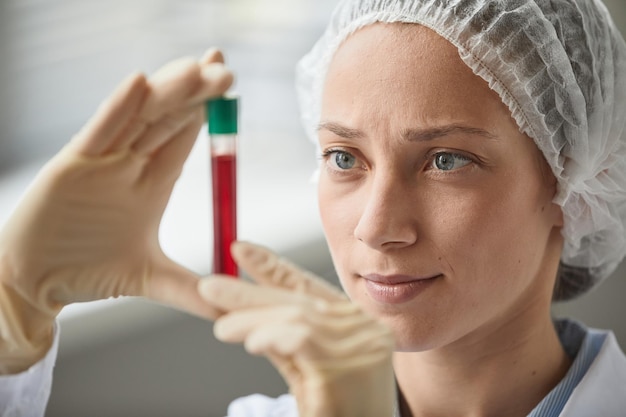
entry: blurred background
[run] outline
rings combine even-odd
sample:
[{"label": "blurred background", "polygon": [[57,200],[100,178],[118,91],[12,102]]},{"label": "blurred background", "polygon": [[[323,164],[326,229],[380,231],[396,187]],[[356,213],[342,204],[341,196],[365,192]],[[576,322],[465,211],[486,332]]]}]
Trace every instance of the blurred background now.
[{"label": "blurred background", "polygon": [[[126,74],[139,70],[150,73],[169,60],[185,55],[200,56],[208,46],[219,45],[238,78],[234,89],[242,98],[239,168],[240,237],[262,243],[330,280],[336,280],[318,220],[314,186],[309,180],[316,164],[314,147],[305,138],[299,122],[294,86],[294,65],[320,35],[336,0],[37,0],[0,0],[0,219],[3,223],[44,161],[60,149],[94,111],[99,103]],[[178,415],[211,417],[224,416],[229,402],[239,396],[258,392],[277,397],[287,389],[279,376],[264,359],[251,357],[239,347],[222,345],[213,338],[211,324],[142,300],[123,299],[69,306],[61,314],[61,344],[47,416],[163,416]],[[210,273],[211,236],[207,144],[201,136],[189,158],[167,210],[160,234],[165,251],[172,257],[200,274]],[[555,315],[575,317],[591,326],[614,329],[622,346],[626,348],[626,304],[626,265],[622,265],[612,278],[595,291],[574,302],[555,305]],[[620,29],[626,34],[626,3],[622,0],[605,1]]]}]

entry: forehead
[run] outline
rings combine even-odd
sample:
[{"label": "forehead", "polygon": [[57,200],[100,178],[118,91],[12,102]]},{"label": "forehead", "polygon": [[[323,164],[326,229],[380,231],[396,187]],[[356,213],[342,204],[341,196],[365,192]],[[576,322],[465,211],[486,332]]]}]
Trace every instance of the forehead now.
[{"label": "forehead", "polygon": [[510,113],[495,92],[462,61],[455,46],[428,28],[416,24],[396,23],[377,23],[360,29],[345,40],[333,57],[326,77],[322,102],[322,121],[331,115],[350,119],[357,117],[356,113],[361,113],[365,119],[384,115],[390,118],[396,117],[405,120],[418,118],[422,123],[449,122],[458,117],[477,121],[500,117],[511,120]]}]

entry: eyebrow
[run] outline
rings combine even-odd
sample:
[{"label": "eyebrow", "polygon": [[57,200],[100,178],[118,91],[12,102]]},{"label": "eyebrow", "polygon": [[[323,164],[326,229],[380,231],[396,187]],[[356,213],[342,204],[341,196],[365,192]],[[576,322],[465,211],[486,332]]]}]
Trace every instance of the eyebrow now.
[{"label": "eyebrow", "polygon": [[[446,125],[420,129],[407,129],[402,132],[402,137],[410,141],[415,141],[419,142],[426,141],[430,141],[442,137],[454,134],[461,134],[477,136],[481,136],[490,139],[496,139],[496,136],[484,129],[457,124]],[[347,127],[335,122],[323,122],[318,125],[318,130],[327,130],[345,139],[359,139],[366,135],[360,130]]]}]

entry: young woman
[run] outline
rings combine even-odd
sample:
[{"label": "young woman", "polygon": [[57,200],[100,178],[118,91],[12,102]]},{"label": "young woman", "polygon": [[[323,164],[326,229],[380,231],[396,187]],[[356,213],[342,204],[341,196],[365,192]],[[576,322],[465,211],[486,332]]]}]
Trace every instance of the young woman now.
[{"label": "young woman", "polygon": [[[222,341],[243,343],[251,353],[266,355],[284,376],[292,393],[275,399],[253,396],[233,401],[228,416],[586,416],[620,416],[626,407],[626,359],[610,332],[593,330],[573,321],[552,321],[550,301],[580,295],[611,273],[624,256],[626,214],[624,116],[626,105],[626,47],[602,4],[594,0],[544,1],[453,1],[349,0],[340,3],[324,36],[299,66],[299,83],[305,124],[320,149],[319,206],[325,233],[345,295],[260,247],[242,242],[233,246],[234,257],[258,284],[213,277],[196,283],[196,278],[161,254],[155,232],[171,188],[200,123],[196,103],[224,91],[231,80],[213,51],[202,62],[167,68],[149,81],[137,76],[125,83],[88,126],[46,167],[1,236],[4,355],[6,392],[21,379],[31,385],[42,411],[49,387],[27,375],[38,373],[49,381],[54,354],[53,327],[55,313],[66,303],[121,294],[144,295],[216,320],[215,333]],[[180,125],[158,121],[167,114],[179,114]],[[30,397],[17,395],[11,401],[16,408]],[[99,200],[102,189],[114,191]],[[74,221],[78,209],[84,223]]]}]

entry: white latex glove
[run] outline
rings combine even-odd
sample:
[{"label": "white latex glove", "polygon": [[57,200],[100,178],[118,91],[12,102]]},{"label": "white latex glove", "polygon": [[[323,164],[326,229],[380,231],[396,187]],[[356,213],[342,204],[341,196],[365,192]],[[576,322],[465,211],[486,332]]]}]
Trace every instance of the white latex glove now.
[{"label": "white latex glove", "polygon": [[233,245],[232,253],[239,266],[255,280],[256,284],[224,277],[215,277],[200,281],[199,291],[204,299],[214,307],[225,312],[215,323],[214,330],[216,337],[224,342],[239,343],[243,342],[247,351],[253,354],[267,356],[285,379],[297,401],[300,417],[384,417],[393,415],[395,389],[392,365],[393,337],[389,328],[366,314],[339,291],[323,280],[299,269],[266,249],[247,243],[239,242]]},{"label": "white latex glove", "polygon": [[0,234],[0,372],[7,373],[22,371],[42,357],[50,346],[54,319],[63,306],[73,302],[94,300],[125,295],[143,296],[206,317],[215,317],[215,311],[201,300],[197,293],[197,276],[165,256],[158,243],[158,228],[171,192],[204,121],[203,102],[209,98],[222,95],[232,83],[233,76],[223,63],[223,56],[218,50],[209,50],[201,60],[183,59],[169,63],[148,79],[140,73],[128,77],[100,107],[88,123],[40,172]]}]

